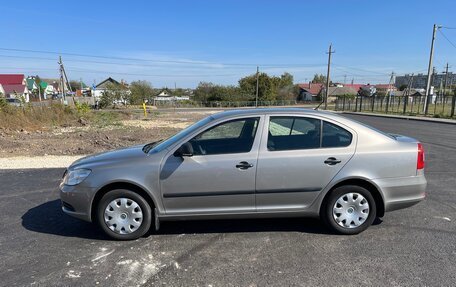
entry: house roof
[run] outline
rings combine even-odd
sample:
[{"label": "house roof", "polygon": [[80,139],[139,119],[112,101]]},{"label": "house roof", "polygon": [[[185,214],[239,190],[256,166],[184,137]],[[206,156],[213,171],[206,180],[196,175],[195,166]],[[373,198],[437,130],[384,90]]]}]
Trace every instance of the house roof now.
[{"label": "house roof", "polygon": [[317,83],[300,83],[302,84],[298,84],[299,88],[300,88],[305,91],[313,95],[318,95],[320,92],[323,86],[323,84]]},{"label": "house roof", "polygon": [[349,88],[351,88],[357,91],[362,87],[367,85],[363,84],[345,84],[342,86]]},{"label": "house roof", "polygon": [[0,84],[5,85],[12,85],[16,84],[18,85],[22,85],[24,78],[24,74],[0,74]]},{"label": "house roof", "polygon": [[112,83],[117,85],[121,84],[119,82],[115,80],[110,77],[106,79],[95,86],[95,88],[103,88],[105,87],[107,83]]},{"label": "house roof", "polygon": [[13,85],[2,84],[2,86],[5,92],[5,94],[17,93],[20,94],[24,93],[26,86],[21,84],[11,84]]},{"label": "house roof", "polygon": [[328,95],[330,96],[334,96],[351,95],[355,95],[359,92],[357,90],[351,87],[348,87],[344,86],[346,87],[329,87]]},{"label": "house roof", "polygon": [[389,85],[391,84],[375,84],[377,85],[373,85],[378,89],[396,89],[396,88],[393,84]]},{"label": "house roof", "polygon": [[48,85],[48,83],[44,81],[41,81],[40,84],[41,88],[46,89]]}]

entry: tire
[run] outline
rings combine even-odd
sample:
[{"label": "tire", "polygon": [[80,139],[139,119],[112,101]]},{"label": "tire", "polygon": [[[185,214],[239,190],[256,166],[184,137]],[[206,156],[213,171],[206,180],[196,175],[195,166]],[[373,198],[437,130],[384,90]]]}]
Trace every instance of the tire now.
[{"label": "tire", "polygon": [[321,213],[321,217],[328,227],[334,232],[339,234],[350,235],[357,234],[367,229],[372,224],[376,217],[376,204],[374,198],[368,190],[362,187],[354,185],[348,185],[335,188],[330,194],[323,206]]},{"label": "tire", "polygon": [[124,189],[118,189],[107,192],[102,198],[97,206],[97,221],[102,230],[110,237],[117,240],[134,240],[146,234],[150,229],[153,217],[150,206],[145,199],[138,194],[132,191]]}]

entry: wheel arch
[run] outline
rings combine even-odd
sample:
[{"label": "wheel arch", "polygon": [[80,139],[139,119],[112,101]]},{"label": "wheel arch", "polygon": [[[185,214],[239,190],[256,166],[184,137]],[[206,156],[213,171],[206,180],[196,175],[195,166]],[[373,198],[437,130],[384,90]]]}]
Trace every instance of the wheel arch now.
[{"label": "wheel arch", "polygon": [[346,185],[353,185],[360,186],[368,190],[372,195],[374,199],[376,206],[377,213],[377,217],[383,217],[385,213],[385,205],[383,197],[379,189],[376,185],[369,181],[365,179],[361,178],[349,178],[351,179],[346,179],[336,183],[335,185],[331,187],[325,195],[320,206],[320,213],[321,213],[326,202],[330,194],[335,188]]},{"label": "wheel arch", "polygon": [[90,214],[90,218],[92,223],[96,217],[97,206],[103,196],[110,191],[117,189],[126,189],[134,192],[138,194],[144,198],[148,203],[153,211],[157,206],[154,200],[150,194],[143,188],[133,183],[127,182],[113,182],[104,186],[98,190],[94,197],[92,201]]}]

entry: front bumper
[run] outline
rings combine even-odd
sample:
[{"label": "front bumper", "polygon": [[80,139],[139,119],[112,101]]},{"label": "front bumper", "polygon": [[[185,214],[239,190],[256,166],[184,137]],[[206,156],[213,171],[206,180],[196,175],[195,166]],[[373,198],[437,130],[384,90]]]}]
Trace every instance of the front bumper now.
[{"label": "front bumper", "polygon": [[427,182],[423,174],[417,176],[394,178],[386,178],[373,180],[376,185],[380,188],[382,192],[385,205],[385,212],[406,208],[412,206],[418,203],[423,200],[426,196],[426,190]]},{"label": "front bumper", "polygon": [[62,203],[62,211],[69,215],[85,221],[92,222],[91,213],[91,207],[93,196],[95,193],[95,189],[82,186],[84,185],[68,186],[61,183],[59,188],[60,190],[60,196]]}]

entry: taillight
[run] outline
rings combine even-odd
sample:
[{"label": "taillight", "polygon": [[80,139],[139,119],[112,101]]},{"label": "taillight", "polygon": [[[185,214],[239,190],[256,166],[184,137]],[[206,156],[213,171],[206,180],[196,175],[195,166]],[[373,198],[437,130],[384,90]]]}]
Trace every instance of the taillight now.
[{"label": "taillight", "polygon": [[424,169],[425,163],[425,158],[424,151],[423,147],[421,143],[418,143],[418,150],[417,165],[417,169]]}]

